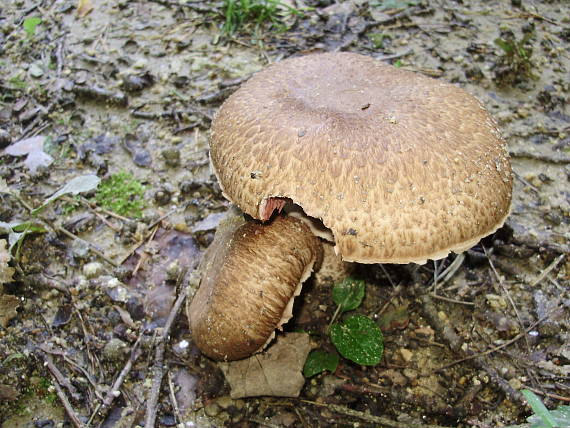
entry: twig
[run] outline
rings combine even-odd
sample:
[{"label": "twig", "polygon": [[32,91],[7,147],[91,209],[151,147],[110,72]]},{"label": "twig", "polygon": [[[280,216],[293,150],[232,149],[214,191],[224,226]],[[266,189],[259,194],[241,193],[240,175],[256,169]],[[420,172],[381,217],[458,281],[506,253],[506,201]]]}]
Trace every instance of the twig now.
[{"label": "twig", "polygon": [[323,403],[307,400],[299,400],[302,402],[321,407],[325,407],[331,411],[340,414],[360,419],[372,423],[380,424],[380,425],[391,428],[448,428],[443,426],[438,425],[424,424],[402,423],[383,417],[373,415],[345,407],[340,405]]},{"label": "twig", "polygon": [[52,375],[58,383],[63,385],[69,391],[72,396],[74,400],[79,400],[80,396],[75,388],[69,381],[61,372],[55,365],[51,356],[51,355],[44,353],[43,357],[47,367]]},{"label": "twig", "polygon": [[84,428],[84,424],[81,422],[66,396],[60,385],[59,385],[56,380],[53,384],[59,399],[65,409],[68,416],[75,427],[80,428]]},{"label": "twig", "polygon": [[66,34],[58,40],[57,46],[55,51],[56,61],[57,66],[56,69],[56,75],[59,79],[60,78],[63,70],[64,64],[64,56],[63,54],[65,38]]},{"label": "twig", "polygon": [[172,209],[165,214],[161,216],[156,220],[147,226],[147,230],[150,230],[167,218],[178,211],[184,210],[187,206],[188,205],[185,205],[181,207],[177,207]]},{"label": "twig", "polygon": [[566,164],[570,163],[570,157],[557,154],[553,154],[551,155],[538,153],[519,150],[515,151],[510,150],[509,153],[511,157],[518,158],[523,158],[536,160],[549,163],[562,164]]},{"label": "twig", "polygon": [[23,279],[24,283],[33,287],[38,286],[53,288],[68,295],[70,294],[69,288],[68,286],[53,279],[45,276],[44,274],[39,273],[35,274],[26,275]]},{"label": "twig", "polygon": [[434,284],[429,288],[433,288],[434,294],[437,288],[443,285],[453,277],[457,271],[461,266],[465,258],[465,254],[462,253],[457,255],[453,261],[444,271],[440,273],[437,277],[438,282],[436,288],[436,282],[434,278]]},{"label": "twig", "polygon": [[153,369],[153,375],[152,386],[147,401],[147,410],[145,416],[145,427],[154,427],[156,417],[158,400],[163,377],[164,363],[164,357],[166,342],[169,337],[170,331],[174,321],[180,310],[182,305],[188,294],[190,288],[188,283],[184,280],[179,295],[171,310],[160,336],[160,342],[156,348]]},{"label": "twig", "polygon": [[389,61],[411,55],[414,53],[413,49],[408,49],[404,51],[399,53],[388,55],[383,55],[375,57],[377,59],[383,61]]},{"label": "twig", "polygon": [[[506,296],[514,311],[520,326],[521,330],[524,330],[524,324],[521,317],[517,307],[509,292],[505,286],[503,281],[501,277],[498,273],[487,251],[486,247],[482,245],[483,250],[485,255],[486,256],[490,266],[496,277],[503,292]],[[526,346],[529,356],[531,353],[530,345],[528,339],[525,333],[524,337]]]},{"label": "twig", "polygon": [[[142,265],[147,259],[149,257],[147,252],[143,251],[132,273],[133,278],[135,276]],[[148,250],[150,244],[154,238],[155,235],[158,229],[158,225],[154,227],[154,228],[151,232],[145,245],[145,248]]]},{"label": "twig", "polygon": [[389,298],[379,311],[375,314],[378,318],[389,306],[397,295],[401,293],[403,286],[400,284],[393,289],[392,293]]},{"label": "twig", "polygon": [[195,4],[187,1],[185,2],[181,2],[170,0],[149,0],[149,1],[166,6],[176,7],[183,8],[187,8],[196,12],[203,13],[214,13],[220,15],[221,11],[215,8],[206,6],[199,4]]},{"label": "twig", "polygon": [[[454,351],[460,353],[464,342],[455,332],[451,326],[443,323],[438,316],[438,311],[434,304],[430,294],[422,294],[421,299],[422,303],[421,307],[423,316],[450,347]],[[487,353],[475,354],[440,367],[433,371],[436,372],[445,369],[461,362],[471,360],[473,365],[478,369],[486,371],[493,383],[514,401],[523,402],[523,397],[521,393],[517,391],[493,369],[487,365],[481,357],[495,351],[496,349],[487,351]],[[526,332],[513,339],[512,343],[521,338]],[[509,345],[503,343],[503,347]]]},{"label": "twig", "polygon": [[85,240],[70,232],[64,228],[60,226],[56,226],[55,229],[60,232],[72,239],[77,240],[87,245],[90,251],[108,263],[115,267],[119,265],[114,261],[106,256],[101,252],[95,248],[95,245],[90,242]]},{"label": "twig", "polygon": [[436,299],[442,300],[451,303],[460,304],[468,306],[475,306],[475,303],[471,302],[458,300],[440,295],[432,294],[432,297]]},{"label": "twig", "polygon": [[110,389],[109,389],[105,398],[96,407],[92,413],[85,427],[88,428],[97,414],[100,418],[105,419],[107,412],[115,398],[119,396],[119,390],[126,377],[131,370],[134,363],[140,355],[139,346],[143,333],[141,332],[138,337],[131,350],[130,356],[122,370]]},{"label": "twig", "polygon": [[555,394],[544,392],[535,388],[525,385],[524,388],[532,391],[539,395],[545,396],[553,399],[562,401],[566,402],[570,402],[570,398],[569,397],[561,396],[557,394]]},{"label": "twig", "polygon": [[96,85],[92,86],[85,86],[75,85],[72,90],[75,95],[91,100],[97,100],[108,103],[114,105],[124,107],[128,106],[128,98],[126,94],[122,91],[118,91],[114,92],[105,88]]},{"label": "twig", "polygon": [[396,285],[393,281],[389,273],[384,266],[384,264],[380,263],[379,265],[384,274],[387,278],[393,289],[394,287],[395,289]]},{"label": "twig", "polygon": [[114,399],[118,396],[117,394],[124,380],[132,368],[134,363],[140,355],[139,349],[138,348],[143,334],[141,332],[138,338],[134,344],[131,350],[130,356],[125,365],[121,371],[119,375],[108,392],[103,402],[103,407],[109,407],[112,403]]},{"label": "twig", "polygon": [[502,344],[495,347],[479,353],[473,354],[461,359],[452,362],[442,366],[433,371],[440,371],[447,368],[451,367],[462,362],[463,362],[479,358],[490,354],[506,347],[514,343],[519,340],[547,318],[551,314],[547,314],[532,324],[526,329],[513,338],[507,341]]},{"label": "twig", "polygon": [[172,379],[172,374],[170,370],[167,373],[167,380],[168,382],[170,399],[173,410],[174,408],[174,413],[176,418],[175,422],[180,423],[182,420],[179,408],[174,389],[174,385]]},{"label": "twig", "polygon": [[43,357],[53,379],[53,385],[56,391],[57,396],[65,409],[67,414],[76,428],[84,428],[83,424],[78,417],[75,411],[71,405],[59,383],[62,381],[70,391],[72,395],[78,395],[74,388],[54,365],[50,355],[44,353]]},{"label": "twig", "polygon": [[[161,112],[150,112],[140,111],[137,107],[131,111],[131,115],[132,115],[136,118],[146,119],[150,119],[175,118],[179,117],[183,115],[193,115],[200,116],[204,121],[211,122],[212,118],[209,114],[202,111],[196,108],[188,108],[184,110],[173,110]],[[142,108],[143,106],[138,107]]]},{"label": "twig", "polygon": [[553,242],[538,241],[528,236],[518,235],[512,238],[512,243],[525,246],[529,248],[534,249],[539,251],[544,249],[560,253],[570,253],[570,245],[565,244],[561,244]]},{"label": "twig", "polygon": [[539,275],[531,285],[531,287],[534,287],[540,283],[551,271],[557,267],[560,262],[564,259],[566,255],[565,254],[561,254]]}]

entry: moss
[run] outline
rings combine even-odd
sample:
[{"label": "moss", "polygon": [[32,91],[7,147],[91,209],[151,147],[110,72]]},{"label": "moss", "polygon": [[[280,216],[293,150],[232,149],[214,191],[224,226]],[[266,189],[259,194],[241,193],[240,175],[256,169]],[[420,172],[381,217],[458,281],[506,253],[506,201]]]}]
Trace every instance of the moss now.
[{"label": "moss", "polygon": [[140,217],[144,206],[144,195],[145,187],[128,172],[123,171],[112,175],[108,178],[102,181],[96,194],[95,200],[99,206],[123,216]]}]

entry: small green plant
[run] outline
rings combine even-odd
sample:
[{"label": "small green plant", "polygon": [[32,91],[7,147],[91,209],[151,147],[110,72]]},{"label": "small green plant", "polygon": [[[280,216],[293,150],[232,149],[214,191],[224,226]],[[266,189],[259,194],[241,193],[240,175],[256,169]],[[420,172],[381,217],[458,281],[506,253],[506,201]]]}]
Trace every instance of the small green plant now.
[{"label": "small green plant", "polygon": [[28,85],[27,84],[27,83],[18,76],[13,76],[8,79],[8,83],[15,89],[26,89]]},{"label": "small green plant", "polygon": [[[93,190],[99,185],[100,179],[94,175],[86,175],[73,178],[66,184],[43,202],[38,208],[31,209],[29,218],[20,221],[4,222],[0,221],[0,233],[8,235],[9,252],[11,255],[16,247],[15,259],[19,259],[19,254],[23,241],[28,234],[37,233],[45,233],[47,230],[38,215],[50,204],[62,196],[70,194],[77,195],[80,193]],[[0,178],[0,194],[10,195],[16,199],[21,200],[18,190],[10,189],[4,180]]]},{"label": "small green plant", "polygon": [[34,36],[38,25],[42,22],[41,18],[37,17],[29,17],[24,20],[22,24],[25,31],[30,38]]},{"label": "small green plant", "polygon": [[530,79],[536,79],[539,77],[534,74],[535,65],[532,60],[532,52],[533,54],[532,41],[534,36],[534,32],[526,32],[520,40],[517,40],[513,32],[509,30],[501,31],[501,36],[495,39],[494,43],[503,51],[503,55],[498,58],[494,66],[495,81],[504,84],[515,84]]},{"label": "small green plant", "polygon": [[[383,352],[383,337],[380,329],[374,321],[362,314],[352,314],[341,322],[334,322],[342,313],[356,309],[360,306],[365,294],[365,285],[364,281],[348,278],[333,286],[332,297],[337,306],[329,327],[331,341],[338,351],[343,357],[361,365],[375,365],[380,362]],[[307,378],[326,370],[335,371],[339,361],[338,355],[316,350],[309,353],[303,372]]]},{"label": "small green plant", "polygon": [[303,370],[303,375],[308,378],[327,370],[331,372],[335,371],[338,365],[339,361],[339,357],[337,354],[333,354],[320,350],[313,350],[309,355],[305,363]]},{"label": "small green plant", "polygon": [[224,0],[224,23],[222,27],[222,31],[225,35],[230,36],[239,31],[249,24],[254,24],[256,32],[264,25],[268,25],[281,31],[285,29],[283,19],[291,15],[297,15],[302,12],[278,0]]},{"label": "small green plant", "polygon": [[527,418],[528,424],[512,426],[506,428],[562,428],[570,426],[570,406],[560,406],[555,410],[551,411],[547,409],[537,395],[529,390],[521,390],[522,394],[524,395],[534,414]]},{"label": "small green plant", "polygon": [[104,208],[124,216],[141,217],[144,206],[144,195],[145,187],[128,172],[123,171],[112,175],[108,178],[102,181],[96,194],[95,198],[98,205]]},{"label": "small green plant", "polygon": [[368,37],[372,43],[375,49],[383,49],[384,47],[384,43],[386,39],[391,39],[391,35],[384,33],[370,33],[372,34],[368,34]]}]

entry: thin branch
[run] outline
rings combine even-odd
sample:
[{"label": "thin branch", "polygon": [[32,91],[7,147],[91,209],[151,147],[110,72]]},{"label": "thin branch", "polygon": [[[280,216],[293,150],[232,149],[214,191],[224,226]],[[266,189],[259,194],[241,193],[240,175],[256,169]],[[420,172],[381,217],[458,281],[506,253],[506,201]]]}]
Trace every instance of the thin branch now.
[{"label": "thin branch", "polygon": [[377,416],[351,409],[341,405],[322,403],[306,400],[299,400],[302,402],[316,406],[325,407],[333,412],[347,416],[363,420],[367,422],[379,424],[386,427],[393,428],[448,428],[440,425],[423,424],[401,423],[381,416]]},{"label": "thin branch", "polygon": [[183,281],[182,288],[176,301],[171,310],[160,337],[160,342],[156,348],[153,369],[153,374],[152,385],[147,402],[147,409],[145,417],[145,427],[154,427],[160,390],[164,372],[164,358],[166,343],[169,337],[172,326],[181,308],[183,303],[188,295],[190,287],[187,281]]},{"label": "thin branch", "polygon": [[56,393],[66,412],[75,427],[80,428],[84,428],[84,425],[79,418],[71,405],[60,384],[62,380],[73,395],[77,395],[77,393],[67,379],[65,379],[61,373],[53,363],[53,361],[49,355],[44,353],[43,357],[53,379],[52,383],[55,389]]},{"label": "thin branch", "polygon": [[531,285],[532,289],[533,288],[537,285],[554,269],[555,269],[558,265],[566,256],[565,254],[561,254],[545,269],[543,271],[535,280]]}]

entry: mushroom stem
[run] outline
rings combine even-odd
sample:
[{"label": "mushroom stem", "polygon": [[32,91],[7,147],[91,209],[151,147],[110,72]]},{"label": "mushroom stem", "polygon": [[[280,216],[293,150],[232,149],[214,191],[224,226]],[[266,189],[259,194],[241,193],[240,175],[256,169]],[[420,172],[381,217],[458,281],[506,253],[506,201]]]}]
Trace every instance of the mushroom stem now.
[{"label": "mushroom stem", "polygon": [[292,299],[299,294],[302,282],[309,277],[315,265],[321,257],[322,248],[319,239],[312,234],[308,226],[298,219],[287,216],[277,216],[272,222],[263,224],[244,220],[242,216],[230,216],[220,224],[213,241],[200,266],[201,276],[200,288],[186,309],[194,342],[204,354],[216,360],[234,360],[244,358],[262,349],[271,339],[275,331],[292,316]]}]

